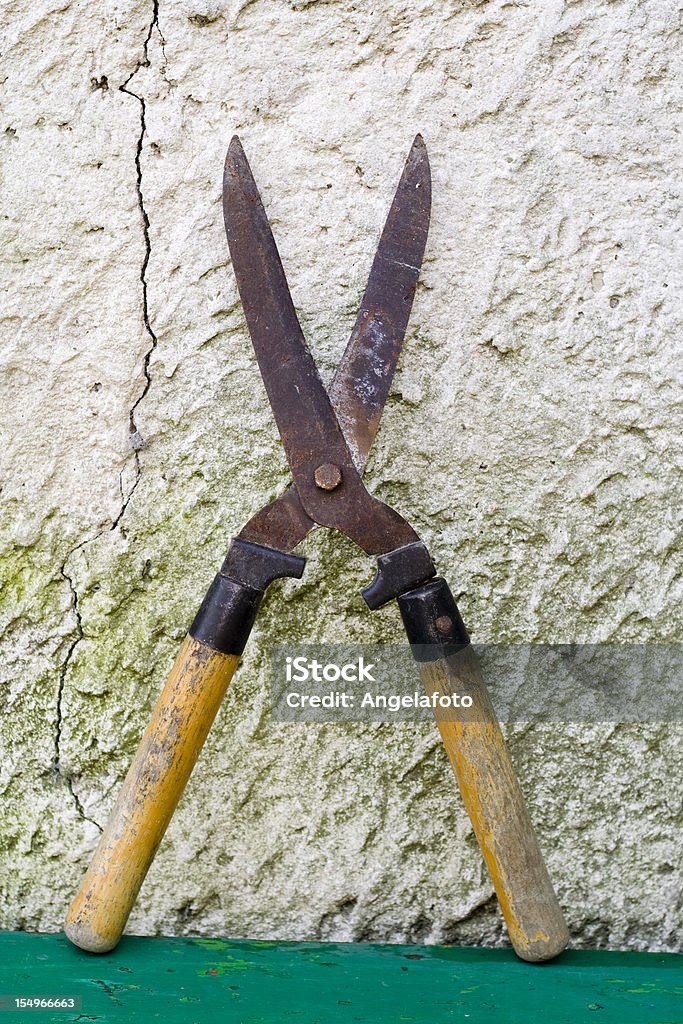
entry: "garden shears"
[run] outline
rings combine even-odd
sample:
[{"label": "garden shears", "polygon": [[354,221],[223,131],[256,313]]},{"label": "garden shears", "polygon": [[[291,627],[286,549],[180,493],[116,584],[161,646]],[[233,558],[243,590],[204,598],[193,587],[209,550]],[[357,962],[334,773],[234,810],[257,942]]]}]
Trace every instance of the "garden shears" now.
[{"label": "garden shears", "polygon": [[360,479],[387,399],[405,333],[425,249],[431,206],[431,177],[426,145],[419,134],[413,142],[384,227],[352,334],[328,394],[301,330],[265,209],[238,137],[232,139],[224,166],[223,205],[228,244],[246,322],[294,481],[283,495],[256,513],[235,538],[183,643],[127,775],[79,891],[67,914],[65,930],[72,942],[90,952],[106,952],[115,947],[242,654],[266,588],[276,579],[302,576],[306,559],[292,552],[315,525],[340,530],[376,561],[376,577],[362,592],[370,610],[396,600],[427,693],[469,693],[473,702],[455,718],[435,716],[517,954],[528,962],[552,959],[567,945],[568,934],[495,713],[461,617],[446,581],[438,576],[426,545],[399,513],[368,493]]}]

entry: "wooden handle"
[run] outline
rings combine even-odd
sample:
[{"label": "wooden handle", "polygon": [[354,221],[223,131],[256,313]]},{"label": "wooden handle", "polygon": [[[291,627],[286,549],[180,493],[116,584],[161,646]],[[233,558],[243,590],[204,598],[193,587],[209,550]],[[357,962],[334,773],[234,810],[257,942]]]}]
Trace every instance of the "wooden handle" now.
[{"label": "wooden handle", "polygon": [[79,892],[68,911],[64,931],[73,943],[85,950],[98,953],[111,951],[118,943],[141,886],[187,782],[239,660],[239,656],[221,653],[188,635],[184,641],[125,780]]},{"label": "wooden handle", "polygon": [[[472,707],[445,711],[435,710],[438,726],[499,901],[515,951],[525,961],[543,961],[555,957],[566,947],[569,935],[538,844],[514,769],[472,647],[468,647],[449,657],[419,664],[421,676],[427,693],[468,695],[472,698]],[[459,720],[449,720],[456,713]]]}]

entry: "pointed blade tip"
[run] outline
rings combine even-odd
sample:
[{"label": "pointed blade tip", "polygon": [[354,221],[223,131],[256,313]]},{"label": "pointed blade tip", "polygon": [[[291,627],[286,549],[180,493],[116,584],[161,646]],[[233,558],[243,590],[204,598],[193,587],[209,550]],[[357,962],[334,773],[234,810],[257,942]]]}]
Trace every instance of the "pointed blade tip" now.
[{"label": "pointed blade tip", "polygon": [[426,182],[431,190],[431,169],[427,147],[423,137],[421,133],[417,133],[414,139],[406,164],[412,166],[414,172],[423,173],[426,177]]},{"label": "pointed blade tip", "polygon": [[230,142],[226,155],[224,169],[225,174],[229,168],[234,167],[238,164],[247,164],[246,156],[243,149],[239,136],[234,134]]},{"label": "pointed blade tip", "polygon": [[411,149],[414,152],[418,152],[421,159],[425,160],[429,163],[428,153],[426,143],[422,134],[419,131],[415,136]]},{"label": "pointed blade tip", "polygon": [[232,138],[226,155],[223,173],[223,209],[229,245],[231,241],[231,233],[228,229],[232,216],[233,208],[239,208],[247,200],[261,202],[249,163],[238,136],[235,134]]}]

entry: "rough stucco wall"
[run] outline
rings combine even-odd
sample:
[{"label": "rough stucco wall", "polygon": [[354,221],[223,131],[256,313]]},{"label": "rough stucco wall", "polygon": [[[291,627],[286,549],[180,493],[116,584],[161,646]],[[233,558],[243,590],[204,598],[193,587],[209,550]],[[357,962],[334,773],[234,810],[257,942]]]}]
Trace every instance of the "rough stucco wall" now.
[{"label": "rough stucco wall", "polygon": [[[279,493],[289,478],[238,305],[219,207],[222,163],[231,133],[239,131],[265,198],[307,337],[327,380],[348,336],[386,210],[411,138],[420,129],[428,142],[434,177],[433,225],[404,355],[367,474],[370,489],[405,513],[427,540],[478,641],[677,641],[681,640],[680,443],[680,159],[677,12],[659,0],[572,4],[287,2],[277,0],[80,4],[7,5],[0,144],[6,177],[1,259],[10,287],[2,310],[2,729],[0,861],[2,928],[59,929],[176,649],[233,533],[254,509]],[[320,532],[305,543],[306,581],[275,586],[131,921],[132,931],[267,937],[482,942],[505,941],[495,901],[433,727],[305,727],[270,723],[265,682],[270,642],[283,639],[392,639],[399,625],[394,610],[367,615],[358,592],[372,568],[344,539]],[[576,944],[677,949],[681,933],[681,729],[674,725],[573,725],[508,729],[510,743]]]}]

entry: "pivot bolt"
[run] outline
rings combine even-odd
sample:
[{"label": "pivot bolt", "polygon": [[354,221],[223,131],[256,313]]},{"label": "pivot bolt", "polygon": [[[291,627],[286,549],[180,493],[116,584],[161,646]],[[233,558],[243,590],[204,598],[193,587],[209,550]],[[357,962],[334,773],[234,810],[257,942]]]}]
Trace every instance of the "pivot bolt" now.
[{"label": "pivot bolt", "polygon": [[325,463],[316,468],[314,475],[316,486],[322,490],[331,491],[338,487],[342,480],[342,474],[341,470],[337,465],[329,463]]},{"label": "pivot bolt", "polygon": [[435,624],[438,631],[443,634],[448,633],[452,627],[453,623],[450,617],[446,615],[440,615],[436,620]]}]

